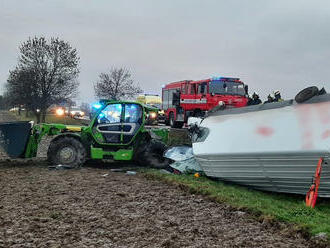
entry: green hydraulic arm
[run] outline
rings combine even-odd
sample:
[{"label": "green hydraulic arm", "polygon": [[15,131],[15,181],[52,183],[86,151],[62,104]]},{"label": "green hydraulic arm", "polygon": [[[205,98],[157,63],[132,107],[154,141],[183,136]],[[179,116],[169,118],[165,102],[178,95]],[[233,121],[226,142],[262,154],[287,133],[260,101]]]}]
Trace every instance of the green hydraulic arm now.
[{"label": "green hydraulic arm", "polygon": [[27,146],[25,152],[25,158],[29,158],[36,157],[38,149],[39,144],[45,135],[50,136],[58,135],[66,131],[71,132],[79,132],[84,128],[82,127],[76,126],[72,126],[61,124],[38,124],[33,126],[30,137],[28,141]]}]

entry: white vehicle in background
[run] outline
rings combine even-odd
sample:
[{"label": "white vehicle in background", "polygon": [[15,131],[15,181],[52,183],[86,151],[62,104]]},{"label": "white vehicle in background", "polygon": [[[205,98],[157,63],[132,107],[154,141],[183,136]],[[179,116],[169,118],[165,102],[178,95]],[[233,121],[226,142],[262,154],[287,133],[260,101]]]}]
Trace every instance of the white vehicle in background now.
[{"label": "white vehicle in background", "polygon": [[82,110],[77,107],[73,107],[69,110],[68,108],[65,112],[68,116],[75,117],[83,117],[85,114]]},{"label": "white vehicle in background", "polygon": [[161,109],[162,100],[160,96],[155,94],[142,94],[138,96],[136,100],[138,102],[152,107],[155,108],[154,111],[150,111],[148,114],[147,119],[147,124],[152,125],[157,125],[159,121],[164,121],[164,111],[162,110]]},{"label": "white vehicle in background", "polygon": [[11,112],[19,111],[17,110],[20,108],[17,107],[15,107],[8,110]]}]

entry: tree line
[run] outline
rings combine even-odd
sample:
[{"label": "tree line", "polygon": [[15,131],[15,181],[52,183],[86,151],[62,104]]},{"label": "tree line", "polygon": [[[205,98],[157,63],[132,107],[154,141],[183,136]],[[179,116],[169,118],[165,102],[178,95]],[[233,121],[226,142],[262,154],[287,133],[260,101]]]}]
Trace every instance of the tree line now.
[{"label": "tree line", "polygon": [[[56,38],[51,38],[48,40],[44,37],[30,38],[19,46],[19,55],[18,62],[15,68],[9,71],[9,75],[5,87],[5,92],[3,96],[0,96],[0,109],[17,106],[22,107],[36,116],[38,122],[45,122],[47,110],[52,104],[61,104],[70,103],[78,94],[79,83],[78,78],[80,70],[80,58],[76,49],[71,46],[69,42]],[[112,67],[107,73],[100,73],[98,79],[94,84],[94,91],[97,98],[103,98],[113,100],[119,100],[131,98],[142,91],[140,87],[134,83],[129,69]]]}]

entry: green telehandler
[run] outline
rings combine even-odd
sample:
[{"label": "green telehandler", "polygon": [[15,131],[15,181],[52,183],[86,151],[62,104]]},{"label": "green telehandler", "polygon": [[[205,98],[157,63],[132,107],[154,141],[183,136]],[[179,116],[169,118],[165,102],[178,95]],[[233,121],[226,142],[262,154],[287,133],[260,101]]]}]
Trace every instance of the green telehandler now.
[{"label": "green telehandler", "polygon": [[111,159],[117,161],[136,161],[142,166],[146,166],[158,168],[165,168],[169,165],[169,160],[163,157],[168,137],[168,130],[156,128],[151,129],[145,128],[148,112],[153,110],[147,106],[136,102],[124,101],[115,101],[105,100],[93,106],[97,109],[88,126],[79,126],[59,124],[40,124],[34,125],[30,122],[13,122],[0,124],[0,146],[10,158],[31,158],[36,157],[39,143],[44,135],[53,136],[47,152],[47,159],[50,164],[57,165],[59,164],[77,168],[83,165],[86,160]]}]

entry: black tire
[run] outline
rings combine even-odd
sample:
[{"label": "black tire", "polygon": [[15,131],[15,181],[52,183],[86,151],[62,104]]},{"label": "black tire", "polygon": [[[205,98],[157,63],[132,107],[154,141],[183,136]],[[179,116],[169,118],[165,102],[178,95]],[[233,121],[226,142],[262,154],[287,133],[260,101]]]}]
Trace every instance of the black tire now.
[{"label": "black tire", "polygon": [[182,128],[184,124],[184,122],[175,122],[175,127],[178,128]]},{"label": "black tire", "polygon": [[174,114],[173,112],[170,112],[169,117],[169,124],[173,129],[175,127],[175,123]]},{"label": "black tire", "polygon": [[69,166],[73,168],[79,168],[85,163],[86,159],[86,151],[82,143],[78,139],[71,137],[61,137],[52,141],[48,149],[47,156],[48,163],[52,165],[60,165],[58,164]]},{"label": "black tire", "polygon": [[195,117],[199,117],[197,118],[203,117],[203,114],[201,110],[199,109],[195,109],[193,113],[194,118]]},{"label": "black tire", "polygon": [[312,86],[307,88],[306,88],[299,92],[295,97],[295,101],[298,103],[302,103],[319,94],[319,91],[317,87],[316,86]]},{"label": "black tire", "polygon": [[139,164],[139,165],[149,167],[160,169],[164,169],[169,167],[170,161],[169,159],[163,157],[163,155],[167,148],[167,146],[163,143],[157,140],[151,140],[146,144],[145,149],[144,149],[138,154],[137,155],[137,160]]},{"label": "black tire", "polygon": [[165,116],[165,125],[168,126],[169,126],[169,118],[166,118]]},{"label": "black tire", "polygon": [[184,123],[182,122],[175,121],[174,114],[172,111],[169,115],[169,123],[172,128],[182,128]]}]

